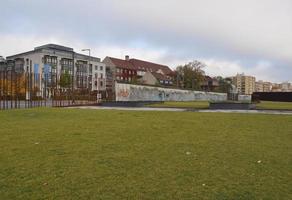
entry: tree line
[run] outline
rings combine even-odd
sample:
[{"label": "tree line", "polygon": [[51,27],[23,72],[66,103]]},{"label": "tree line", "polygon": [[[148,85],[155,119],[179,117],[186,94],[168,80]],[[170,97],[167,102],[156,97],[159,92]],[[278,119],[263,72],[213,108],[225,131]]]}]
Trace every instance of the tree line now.
[{"label": "tree line", "polygon": [[224,78],[220,76],[211,78],[211,83],[205,73],[204,68],[206,68],[206,64],[202,62],[195,60],[195,61],[187,63],[187,64],[177,66],[174,72],[174,82],[176,87],[184,89],[196,90],[200,91],[205,90],[213,92],[218,92],[227,93],[231,90],[232,86],[232,82],[231,78]]}]

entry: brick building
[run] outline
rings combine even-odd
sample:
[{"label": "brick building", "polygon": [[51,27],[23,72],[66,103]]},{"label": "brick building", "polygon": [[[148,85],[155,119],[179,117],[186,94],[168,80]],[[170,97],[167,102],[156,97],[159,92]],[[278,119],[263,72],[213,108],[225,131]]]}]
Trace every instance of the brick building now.
[{"label": "brick building", "polygon": [[[150,62],[136,59],[130,59],[129,56],[125,56],[125,59],[121,59],[110,57],[106,57],[102,62],[105,63],[107,70],[107,89],[109,96],[112,96],[113,94],[115,82],[133,83],[148,84],[155,85],[153,84],[158,84],[166,86],[171,86],[173,83],[173,72],[168,66]],[[148,76],[150,72],[152,75]],[[146,80],[149,78],[150,80]]]}]

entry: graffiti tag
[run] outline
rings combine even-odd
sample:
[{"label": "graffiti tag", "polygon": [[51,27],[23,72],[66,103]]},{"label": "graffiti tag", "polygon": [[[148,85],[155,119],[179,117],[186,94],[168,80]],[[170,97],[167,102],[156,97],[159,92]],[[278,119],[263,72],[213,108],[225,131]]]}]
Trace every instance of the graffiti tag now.
[{"label": "graffiti tag", "polygon": [[128,97],[129,95],[129,94],[128,90],[121,89],[118,93],[118,97]]}]

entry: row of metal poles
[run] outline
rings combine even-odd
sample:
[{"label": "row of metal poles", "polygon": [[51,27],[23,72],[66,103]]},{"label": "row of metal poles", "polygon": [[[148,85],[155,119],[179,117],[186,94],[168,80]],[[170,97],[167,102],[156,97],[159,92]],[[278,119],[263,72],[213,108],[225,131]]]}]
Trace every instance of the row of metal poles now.
[{"label": "row of metal poles", "polygon": [[57,81],[58,79],[55,74],[53,77],[51,74],[43,74],[26,72],[6,71],[1,70],[0,73],[0,110],[22,108],[42,107],[45,106],[60,107],[76,105],[92,104],[97,103],[97,92],[93,92],[86,88],[82,88],[74,89],[73,85],[74,80],[73,76],[70,77],[71,83],[67,83],[67,85],[62,86]]}]

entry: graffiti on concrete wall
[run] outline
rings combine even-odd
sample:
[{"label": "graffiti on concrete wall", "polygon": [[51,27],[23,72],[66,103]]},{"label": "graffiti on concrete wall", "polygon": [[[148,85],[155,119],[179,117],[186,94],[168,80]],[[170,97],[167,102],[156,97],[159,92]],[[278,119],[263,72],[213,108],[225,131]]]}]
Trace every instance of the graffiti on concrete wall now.
[{"label": "graffiti on concrete wall", "polygon": [[117,97],[120,97],[125,98],[129,97],[129,91],[125,89],[122,89],[117,92]]},{"label": "graffiti on concrete wall", "polygon": [[138,85],[134,85],[121,83],[117,83],[115,88],[116,90],[116,101],[197,101],[227,101],[227,94],[223,93],[215,93],[209,92],[195,91],[175,89],[156,87]]}]

